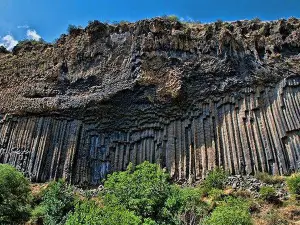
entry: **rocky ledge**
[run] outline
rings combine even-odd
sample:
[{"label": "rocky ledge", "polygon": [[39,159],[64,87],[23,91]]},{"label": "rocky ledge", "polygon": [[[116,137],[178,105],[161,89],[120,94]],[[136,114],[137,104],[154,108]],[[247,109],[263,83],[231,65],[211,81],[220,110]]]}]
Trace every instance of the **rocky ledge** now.
[{"label": "rocky ledge", "polygon": [[233,174],[254,174],[259,171],[275,174],[287,174],[298,169],[300,165],[300,60],[300,21],[294,18],[269,22],[253,21],[219,22],[210,24],[183,23],[165,18],[111,25],[93,21],[84,29],[72,29],[69,35],[62,35],[54,45],[37,42],[22,42],[10,52],[0,49],[0,162],[12,164],[28,175],[32,181],[44,181],[62,177],[75,184],[96,184],[110,172],[125,169],[129,162],[138,164],[146,160],[159,163],[169,171],[174,179],[195,181],[203,178],[208,171],[217,166],[222,166]]}]

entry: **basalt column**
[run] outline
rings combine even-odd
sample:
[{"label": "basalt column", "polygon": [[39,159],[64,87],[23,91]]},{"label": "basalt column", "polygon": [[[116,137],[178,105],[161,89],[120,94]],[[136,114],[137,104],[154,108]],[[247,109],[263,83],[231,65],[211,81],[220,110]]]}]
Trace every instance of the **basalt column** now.
[{"label": "basalt column", "polygon": [[275,174],[286,174],[299,169],[300,161],[300,82],[299,76],[293,76],[285,79],[273,87],[245,88],[241,96],[235,97],[228,95],[218,99],[207,100],[198,104],[194,111],[188,111],[179,118],[167,119],[163,117],[156,123],[147,123],[116,132],[99,129],[96,121],[87,123],[83,121],[62,117],[35,117],[31,116],[21,117],[6,114],[2,118],[0,125],[0,162],[13,165],[22,171],[34,181],[44,181],[60,178],[64,178],[73,183],[80,184],[98,184],[109,172],[124,170],[130,162],[137,165],[145,160],[158,163],[167,168],[173,178],[177,180],[193,180],[203,178],[208,171],[218,166],[222,166],[233,174],[253,174],[259,171]]}]

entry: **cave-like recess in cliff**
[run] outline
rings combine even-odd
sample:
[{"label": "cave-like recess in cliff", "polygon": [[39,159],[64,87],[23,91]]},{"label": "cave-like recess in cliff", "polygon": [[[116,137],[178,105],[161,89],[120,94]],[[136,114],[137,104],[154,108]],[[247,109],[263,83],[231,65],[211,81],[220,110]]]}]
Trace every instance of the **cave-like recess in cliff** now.
[{"label": "cave-like recess in cliff", "polygon": [[64,178],[75,184],[98,184],[108,173],[125,169],[130,162],[138,164],[146,160],[158,163],[167,168],[173,178],[179,181],[202,179],[209,170],[220,165],[233,174],[254,174],[259,171],[275,174],[288,174],[300,168],[300,21],[294,18],[270,22],[251,21],[219,22],[208,24],[181,23],[164,17],[135,22],[110,25],[94,21],[84,29],[75,29],[68,35],[62,35],[54,45],[36,42],[21,42],[12,52],[0,51],[0,162],[13,165],[25,173],[33,181],[43,182],[51,179]]}]

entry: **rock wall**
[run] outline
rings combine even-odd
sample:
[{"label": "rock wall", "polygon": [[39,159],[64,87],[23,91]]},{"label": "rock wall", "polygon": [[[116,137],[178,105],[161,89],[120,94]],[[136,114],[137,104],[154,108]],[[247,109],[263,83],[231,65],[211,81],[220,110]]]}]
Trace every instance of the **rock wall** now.
[{"label": "rock wall", "polygon": [[[2,53],[0,64],[0,162],[14,165],[34,181],[41,182],[62,177],[75,184],[98,184],[108,173],[125,169],[130,162],[138,164],[146,160],[158,163],[167,168],[173,179],[194,181],[203,178],[209,170],[217,166],[222,166],[233,174],[255,174],[258,170],[275,174],[287,174],[300,168],[300,93],[299,58],[300,22],[295,19],[265,23],[249,21],[230,24],[234,29],[225,29],[226,24],[186,25],[161,19],[155,19],[127,25],[113,27],[95,22],[84,30],[76,30],[68,36],[64,36],[57,42],[58,46],[52,46],[39,43],[27,43],[14,49],[13,53]],[[263,53],[253,32],[268,30]],[[110,50],[106,45],[113,42],[118,44]],[[86,35],[93,40],[85,43]],[[166,45],[170,37],[172,46]],[[235,33],[243,36],[237,39]],[[40,57],[30,58],[38,53]],[[61,51],[65,56],[61,58]]]},{"label": "rock wall", "polygon": [[197,110],[191,111],[184,115],[180,119],[168,120],[163,119],[152,124],[139,125],[134,129],[121,132],[102,132],[93,124],[88,124],[83,121],[66,118],[40,117],[15,117],[7,115],[3,117],[0,126],[0,162],[12,164],[29,175],[31,179],[37,181],[44,181],[62,177],[74,183],[89,183],[96,184],[110,172],[126,169],[129,162],[138,164],[146,160],[159,163],[166,167],[174,178],[178,180],[195,179],[203,178],[208,171],[217,166],[222,166],[233,174],[253,174],[258,171],[269,172],[275,174],[286,174],[300,168],[300,77],[289,77],[278,84],[275,88],[261,89],[247,89],[241,98],[225,97],[218,101],[211,100],[199,105]]}]

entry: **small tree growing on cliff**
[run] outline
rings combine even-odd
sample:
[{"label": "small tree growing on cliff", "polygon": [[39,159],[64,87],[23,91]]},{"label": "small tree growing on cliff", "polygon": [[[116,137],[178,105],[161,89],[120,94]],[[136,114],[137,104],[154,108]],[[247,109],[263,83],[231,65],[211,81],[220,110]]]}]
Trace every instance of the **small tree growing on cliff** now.
[{"label": "small tree growing on cliff", "polygon": [[30,189],[29,182],[23,175],[22,173],[18,171],[10,165],[0,164],[0,224],[17,224],[27,220],[29,217],[30,207],[30,203],[32,198]]}]

